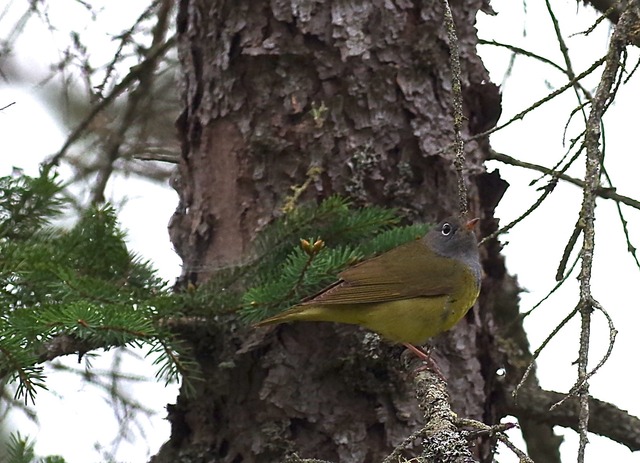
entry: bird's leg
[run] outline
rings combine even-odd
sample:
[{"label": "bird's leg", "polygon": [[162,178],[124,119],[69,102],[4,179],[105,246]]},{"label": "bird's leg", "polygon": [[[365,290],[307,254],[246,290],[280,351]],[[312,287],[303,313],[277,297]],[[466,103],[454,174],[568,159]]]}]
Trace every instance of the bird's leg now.
[{"label": "bird's leg", "polygon": [[403,343],[403,344],[406,348],[414,353],[417,357],[426,362],[432,361],[430,355],[423,350],[409,343]]},{"label": "bird's leg", "polygon": [[429,353],[409,343],[403,343],[404,346],[413,353],[420,359],[424,362],[423,366],[416,369],[416,372],[420,371],[424,369],[428,369],[432,371],[441,379],[446,383],[446,379],[433,359]]}]

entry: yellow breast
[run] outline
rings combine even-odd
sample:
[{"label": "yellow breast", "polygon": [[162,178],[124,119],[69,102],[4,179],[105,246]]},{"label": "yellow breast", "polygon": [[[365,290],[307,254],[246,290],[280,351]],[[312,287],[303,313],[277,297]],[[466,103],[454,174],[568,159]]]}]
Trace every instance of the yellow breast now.
[{"label": "yellow breast", "polygon": [[291,319],[299,320],[332,321],[353,324],[358,324],[378,333],[386,339],[396,342],[416,344],[422,344],[429,338],[448,330],[458,322],[474,304],[479,294],[479,287],[475,282],[471,285],[461,285],[469,290],[458,292],[448,296],[422,297],[377,303],[342,305],[307,305]]}]

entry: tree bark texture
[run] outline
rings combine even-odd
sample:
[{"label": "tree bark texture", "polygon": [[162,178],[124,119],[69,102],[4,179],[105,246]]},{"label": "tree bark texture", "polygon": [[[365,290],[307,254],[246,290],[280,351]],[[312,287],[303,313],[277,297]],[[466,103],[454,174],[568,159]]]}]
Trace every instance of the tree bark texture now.
[{"label": "tree bark texture", "polygon": [[[360,205],[377,204],[400,208],[410,220],[431,221],[457,212],[458,196],[452,150],[453,120],[449,50],[441,2],[398,0],[180,0],[177,29],[185,109],[178,123],[182,145],[182,157],[175,185],[181,200],[170,227],[172,240],[184,263],[183,281],[199,284],[215,277],[217,269],[246,259],[255,234],[278,214],[292,187],[309,182],[300,200],[319,200],[335,193],[349,197]],[[398,360],[401,350],[355,327],[316,323],[303,323],[260,332],[246,327],[230,316],[182,332],[193,346],[205,377],[192,398],[182,394],[169,412],[173,435],[153,461],[271,462],[289,455],[343,462],[378,462],[420,425],[421,418],[410,379]],[[494,310],[516,311],[514,283],[506,274],[496,241],[482,248],[485,275],[480,303],[451,331],[433,340],[434,356],[447,378],[454,412],[492,424],[504,415],[500,382],[494,372],[504,365],[505,349],[496,344]],[[500,113],[499,96],[476,52],[475,16],[483,4],[481,0],[452,2],[462,62],[462,82],[467,122],[463,137],[491,128]],[[486,173],[482,162],[488,155],[486,140],[465,143],[470,213],[481,218],[480,236],[494,231],[493,210],[507,186],[496,173]],[[491,442],[482,442],[475,448],[480,461],[491,461]]]}]

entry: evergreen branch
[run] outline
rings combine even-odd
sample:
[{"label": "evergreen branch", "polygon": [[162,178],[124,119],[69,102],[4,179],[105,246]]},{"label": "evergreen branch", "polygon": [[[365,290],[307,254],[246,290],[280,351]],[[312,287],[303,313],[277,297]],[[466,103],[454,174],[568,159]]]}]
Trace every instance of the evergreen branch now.
[{"label": "evergreen branch", "polygon": [[173,346],[169,345],[168,341],[172,336],[168,334],[165,336],[157,336],[151,343],[151,349],[147,355],[157,354],[157,358],[153,361],[153,365],[159,366],[156,375],[157,380],[163,379],[165,383],[176,382],[182,379],[182,385],[188,397],[195,393],[195,387],[194,382],[202,380],[200,365],[193,359],[189,349],[177,340],[173,341]]},{"label": "evergreen branch", "polygon": [[324,247],[324,241],[320,240],[310,242],[303,239],[300,243],[302,248],[308,256],[308,257],[302,269],[301,269],[297,280],[290,290],[285,296],[282,301],[277,301],[276,305],[285,301],[292,297],[302,286],[306,275],[314,260],[322,250]]},{"label": "evergreen branch", "polygon": [[[334,196],[317,205],[301,205],[267,228],[258,241],[261,258],[247,265],[221,272],[219,280],[182,294],[169,294],[165,283],[158,278],[147,262],[142,262],[128,251],[113,208],[109,206],[93,207],[81,216],[77,224],[69,230],[43,229],[56,204],[59,188],[42,188],[40,194],[50,199],[34,199],[30,187],[39,183],[10,177],[4,184],[12,193],[0,198],[0,224],[15,223],[22,227],[17,239],[0,239],[0,377],[11,375],[19,382],[18,393],[33,401],[37,387],[45,387],[41,364],[61,356],[75,354],[81,356],[92,350],[130,344],[151,346],[150,354],[156,355],[157,377],[170,381],[183,377],[183,385],[190,389],[192,380],[197,379],[198,366],[189,359],[189,349],[178,342],[171,333],[176,331],[167,320],[168,313],[175,317],[181,311],[191,315],[201,313],[207,321],[211,316],[211,306],[228,310],[244,302],[239,315],[246,319],[263,317],[267,311],[282,308],[316,292],[336,278],[339,271],[363,258],[401,244],[423,233],[421,226],[391,228],[400,221],[395,211],[377,207],[353,209],[348,200]],[[322,236],[302,248],[293,244],[301,236]],[[29,210],[40,219],[27,224],[26,205],[34,205]],[[331,247],[323,245],[328,239]]]},{"label": "evergreen branch", "polygon": [[[45,170],[35,179],[21,175],[0,178],[0,291],[0,377],[9,377],[18,383],[17,396],[33,401],[38,387],[45,387],[41,364],[63,355],[76,354],[83,355],[91,350],[133,344],[152,343],[152,339],[162,336],[156,325],[158,308],[164,309],[179,300],[166,293],[166,284],[158,278],[148,264],[139,260],[127,250],[124,233],[119,229],[115,210],[110,206],[91,208],[83,214],[76,225],[69,230],[43,229],[53,215],[61,212],[61,186],[55,182],[55,175]],[[177,360],[175,354],[168,362]]]},{"label": "evergreen branch", "polygon": [[159,378],[164,378],[166,384],[173,381],[177,381],[181,374],[184,378],[190,370],[180,357],[175,350],[170,347],[165,340],[159,337],[155,337],[154,341],[151,345],[152,348],[148,354],[155,353],[160,354],[153,362],[154,365],[162,364],[156,375]]},{"label": "evergreen branch", "polygon": [[0,225],[0,239],[22,239],[33,234],[36,230],[40,229],[53,218],[61,214],[65,201],[60,194],[63,188],[61,183],[57,181],[57,175],[42,170],[39,177],[31,177],[23,175],[13,175],[0,177]]},{"label": "evergreen branch", "polygon": [[23,439],[20,433],[12,433],[9,437],[9,441],[7,445],[7,455],[11,463],[32,463],[35,457],[35,443],[27,438]]},{"label": "evergreen branch", "polygon": [[[26,405],[30,399],[33,404],[34,402],[37,387],[46,389],[44,382],[44,376],[42,372],[42,368],[33,365],[25,364],[24,359],[18,358],[15,354],[16,351],[6,347],[6,340],[4,346],[0,344],[0,353],[3,357],[0,362],[0,378],[4,377],[6,374],[11,373],[10,381],[18,380],[18,386],[15,394],[16,398],[24,397]],[[5,362],[7,366],[1,366]]]}]

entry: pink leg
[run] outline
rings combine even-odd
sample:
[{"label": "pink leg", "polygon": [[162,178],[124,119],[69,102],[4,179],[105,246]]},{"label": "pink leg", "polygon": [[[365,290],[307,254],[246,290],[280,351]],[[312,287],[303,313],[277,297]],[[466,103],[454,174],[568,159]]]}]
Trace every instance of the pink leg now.
[{"label": "pink leg", "polygon": [[446,383],[446,379],[435,362],[428,353],[425,352],[421,349],[409,343],[403,343],[403,345],[425,363],[425,365],[416,369],[416,372],[421,371],[424,369],[429,369],[439,377],[442,381]]}]

